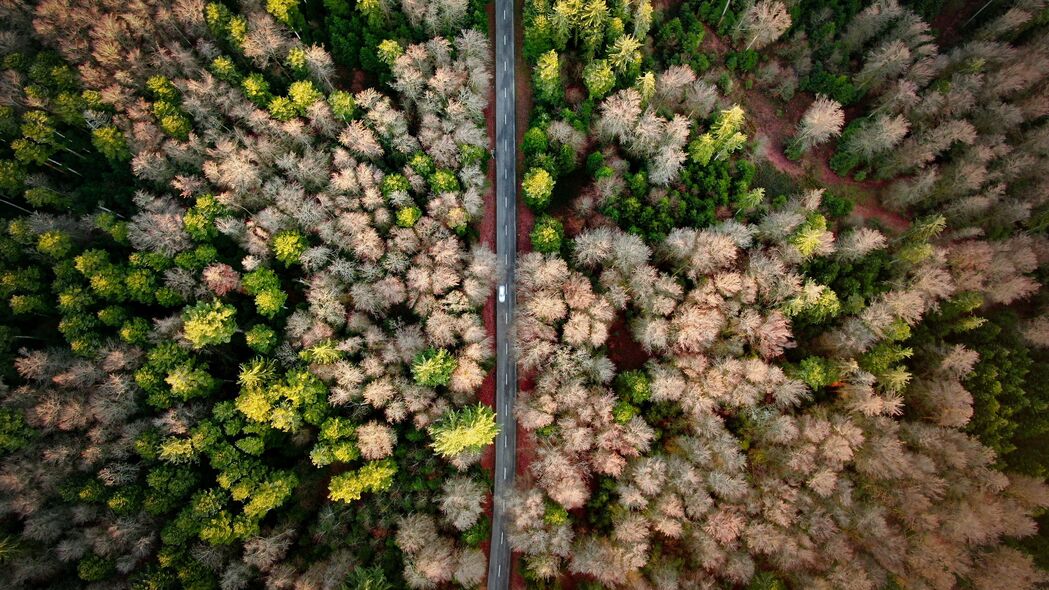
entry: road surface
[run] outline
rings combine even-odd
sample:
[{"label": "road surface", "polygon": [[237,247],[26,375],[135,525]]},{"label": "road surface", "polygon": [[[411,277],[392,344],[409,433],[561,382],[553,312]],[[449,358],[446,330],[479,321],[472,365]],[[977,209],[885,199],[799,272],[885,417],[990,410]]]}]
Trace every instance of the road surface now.
[{"label": "road surface", "polygon": [[503,500],[513,484],[516,461],[516,424],[512,412],[516,395],[516,361],[509,334],[514,311],[515,296],[514,283],[516,255],[516,152],[514,42],[514,0],[495,0],[496,138],[496,250],[504,268],[505,298],[496,297],[496,413],[500,432],[496,439],[493,517],[487,590],[506,590],[510,584],[511,554],[506,535]]}]

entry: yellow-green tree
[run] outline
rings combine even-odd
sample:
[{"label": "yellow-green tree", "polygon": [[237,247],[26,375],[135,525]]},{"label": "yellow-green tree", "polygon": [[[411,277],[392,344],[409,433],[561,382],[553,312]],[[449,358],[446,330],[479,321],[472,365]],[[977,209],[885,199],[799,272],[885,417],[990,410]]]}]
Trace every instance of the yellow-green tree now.
[{"label": "yellow-green tree", "polygon": [[379,43],[378,48],[378,55],[380,60],[389,66],[392,66],[396,59],[404,53],[404,50],[400,43],[392,39],[387,39]]},{"label": "yellow-green tree", "polygon": [[256,359],[242,366],[238,380],[241,390],[235,401],[236,408],[251,421],[266,424],[284,432],[296,432],[305,424],[320,425],[328,408],[326,403],[328,391],[323,382],[306,369],[294,369],[278,380],[272,364],[263,359]]},{"label": "yellow-green tree", "polygon": [[552,34],[552,39],[556,48],[563,50],[567,45],[569,39],[573,38],[578,26],[579,16],[582,10],[582,4],[580,0],[557,0],[554,4],[550,19]]},{"label": "yellow-green tree", "polygon": [[430,387],[445,385],[449,382],[458,364],[454,356],[445,349],[429,348],[415,356],[411,370],[416,383]]},{"label": "yellow-green tree", "polygon": [[522,190],[526,204],[534,210],[539,211],[544,209],[549,203],[553,188],[555,183],[554,180],[548,171],[542,168],[533,168],[525,174],[522,184]]},{"label": "yellow-green tree", "polygon": [[615,83],[615,76],[608,61],[603,59],[599,59],[591,62],[584,68],[583,75],[583,80],[589,92],[590,99],[599,99],[607,94],[613,87]]},{"label": "yellow-green tree", "polygon": [[634,85],[641,97],[643,106],[644,104],[645,106],[655,93],[656,85],[655,75],[650,70],[637,78]]},{"label": "yellow-green tree", "polygon": [[709,132],[704,134],[690,144],[689,150],[692,160],[703,165],[708,164],[711,159],[719,160],[726,157],[743,146],[747,139],[746,135],[739,131],[745,119],[745,113],[739,105],[735,105],[731,108],[721,112],[720,116]]},{"label": "yellow-green tree", "polygon": [[540,56],[534,69],[534,82],[537,94],[541,100],[553,103],[559,102],[563,95],[563,85],[561,79],[560,60],[556,50],[550,50]]},{"label": "yellow-green tree", "polygon": [[618,38],[610,48],[608,55],[608,61],[615,72],[619,74],[625,74],[639,67],[642,59],[640,50],[641,46],[640,42],[634,37],[630,35],[625,35]]},{"label": "yellow-green tree", "polygon": [[266,5],[266,10],[281,22],[296,30],[302,30],[306,27],[305,19],[299,8],[299,0],[267,0]]},{"label": "yellow-green tree", "polygon": [[449,412],[427,429],[433,440],[431,446],[437,454],[447,458],[451,458],[464,452],[481,450],[492,442],[500,430],[495,422],[495,413],[490,407],[481,404],[463,409]]},{"label": "yellow-green tree", "polygon": [[605,37],[605,30],[608,19],[608,8],[605,0],[588,0],[578,13],[578,35],[581,36],[585,51],[585,56],[590,57],[598,49]]},{"label": "yellow-green tree", "polygon": [[275,257],[287,267],[299,261],[302,254],[309,247],[305,237],[300,232],[293,230],[287,230],[278,233],[274,238],[273,243],[273,249]]},{"label": "yellow-green tree", "polygon": [[201,348],[210,344],[221,344],[228,343],[237,329],[235,318],[236,311],[233,306],[215,301],[211,302],[201,302],[187,310],[183,316],[184,324],[183,331],[186,338],[194,348]]},{"label": "yellow-green tree", "polygon": [[391,459],[380,460],[368,463],[355,472],[347,472],[333,477],[329,484],[329,499],[349,503],[360,499],[364,493],[384,491],[390,488],[393,483],[393,478],[397,471],[397,466]]},{"label": "yellow-green tree", "polygon": [[367,17],[369,26],[376,29],[381,27],[388,20],[389,8],[384,0],[358,0],[356,5],[358,10]]}]

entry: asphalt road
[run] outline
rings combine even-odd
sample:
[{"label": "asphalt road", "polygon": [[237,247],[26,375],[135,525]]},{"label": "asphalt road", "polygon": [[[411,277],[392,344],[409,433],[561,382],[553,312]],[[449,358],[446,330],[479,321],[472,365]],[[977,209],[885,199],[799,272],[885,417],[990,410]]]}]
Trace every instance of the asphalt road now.
[{"label": "asphalt road", "polygon": [[515,300],[514,281],[516,257],[516,128],[515,119],[514,0],[495,0],[496,136],[496,250],[505,270],[502,284],[506,297],[496,299],[496,337],[497,355],[496,378],[496,413],[500,432],[496,439],[493,517],[487,590],[506,590],[510,585],[511,553],[506,537],[505,527],[504,498],[513,484],[516,464],[516,424],[513,413],[517,382],[515,354],[510,342],[510,330]]}]

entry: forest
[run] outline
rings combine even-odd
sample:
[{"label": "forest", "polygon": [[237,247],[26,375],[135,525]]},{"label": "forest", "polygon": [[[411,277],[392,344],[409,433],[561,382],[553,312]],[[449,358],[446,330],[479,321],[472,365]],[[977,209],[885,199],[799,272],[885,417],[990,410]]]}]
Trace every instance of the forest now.
[{"label": "forest", "polygon": [[1044,2],[725,0],[525,0],[522,53],[531,71],[532,104],[523,138],[523,198],[535,216],[518,272],[521,390],[516,417],[527,434],[525,469],[509,502],[511,544],[521,555],[521,578],[529,588],[748,589],[1020,589],[1049,584],[1047,539],[1049,408],[1046,296],[1049,128],[1049,12]]},{"label": "forest", "polygon": [[[329,1],[322,20],[295,1],[250,2],[45,0],[3,2],[0,189],[3,193],[3,406],[0,412],[3,588],[370,588],[478,586],[485,576],[489,477],[477,462],[496,432],[492,412],[476,395],[493,357],[480,310],[498,275],[494,254],[475,238],[483,204],[488,139],[485,125],[490,59],[485,27],[475,28],[467,4],[353,5]],[[390,36],[362,51],[359,30]]]},{"label": "forest", "polygon": [[[420,590],[487,587],[497,505],[506,511],[514,590],[1017,590],[1049,587],[1049,282],[1049,3],[1039,0],[524,0],[515,3],[516,72],[518,236],[510,351],[496,350],[494,300],[508,273],[495,241],[495,146],[494,0],[0,0],[0,587],[104,590]],[[497,423],[495,365],[504,353],[517,363],[515,484],[507,495],[493,493]]]}]

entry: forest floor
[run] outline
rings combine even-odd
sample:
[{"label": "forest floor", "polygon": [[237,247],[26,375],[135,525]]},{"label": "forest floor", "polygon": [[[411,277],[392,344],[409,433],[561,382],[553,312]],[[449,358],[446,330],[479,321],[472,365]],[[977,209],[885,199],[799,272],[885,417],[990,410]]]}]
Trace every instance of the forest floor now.
[{"label": "forest floor", "polygon": [[[900,232],[909,227],[909,221],[902,216],[881,206],[880,193],[887,186],[887,181],[869,180],[860,181],[837,175],[828,165],[836,144],[833,140],[806,153],[796,162],[786,158],[785,149],[795,132],[796,125],[814,98],[812,94],[799,92],[787,103],[775,100],[755,85],[750,89],[745,89],[744,80],[736,79],[735,87],[728,98],[744,108],[752,136],[758,145],[755,156],[789,177],[800,189],[822,187],[836,196],[849,198],[854,204],[851,220],[860,224],[871,221],[892,232]],[[721,56],[730,50],[728,43],[708,28],[702,47]]]},{"label": "forest floor", "polygon": [[979,11],[987,8],[990,3],[986,0],[947,0],[944,5],[934,18],[929,23],[934,30],[938,41],[942,48],[948,48],[955,45],[962,37],[966,23]]},{"label": "forest floor", "polygon": [[608,357],[616,367],[619,372],[641,369],[651,356],[641,346],[634,338],[630,331],[624,316],[618,315],[609,328],[609,334],[606,344]]}]

